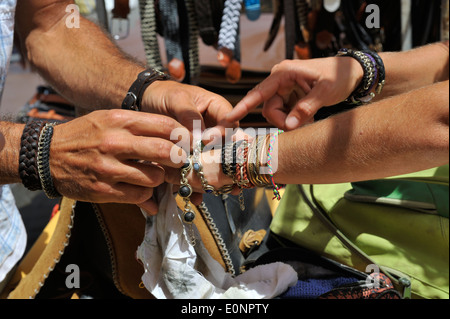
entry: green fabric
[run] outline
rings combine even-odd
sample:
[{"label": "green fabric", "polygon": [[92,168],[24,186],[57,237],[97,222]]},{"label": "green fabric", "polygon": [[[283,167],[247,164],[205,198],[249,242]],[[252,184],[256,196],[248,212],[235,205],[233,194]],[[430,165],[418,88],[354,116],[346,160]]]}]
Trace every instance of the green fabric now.
[{"label": "green fabric", "polygon": [[[449,271],[448,170],[448,166],[383,180],[354,183],[312,186],[313,194],[309,192],[309,185],[302,186],[309,199],[323,209],[334,226],[368,257],[380,266],[391,268],[409,276],[412,284],[412,297],[417,298],[449,298]],[[342,242],[338,238],[310,208],[302,197],[297,185],[289,185],[277,210],[270,228],[276,234],[302,246],[365,272],[368,261]]]},{"label": "green fabric", "polygon": [[363,201],[391,205],[406,207],[420,211],[424,213],[435,214],[448,218],[449,216],[449,183],[448,178],[449,174],[448,165],[439,168],[408,175],[381,180],[352,183],[353,188],[345,194],[347,199],[357,201]]}]

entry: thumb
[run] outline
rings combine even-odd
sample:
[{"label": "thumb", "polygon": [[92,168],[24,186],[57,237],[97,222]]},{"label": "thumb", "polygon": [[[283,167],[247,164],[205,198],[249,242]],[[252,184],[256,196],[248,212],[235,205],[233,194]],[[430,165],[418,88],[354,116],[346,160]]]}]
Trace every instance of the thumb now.
[{"label": "thumb", "polygon": [[316,113],[323,105],[321,99],[323,93],[321,89],[315,86],[307,95],[296,103],[294,107],[290,112],[287,117],[285,123],[286,130],[292,130],[297,128],[307,123]]}]

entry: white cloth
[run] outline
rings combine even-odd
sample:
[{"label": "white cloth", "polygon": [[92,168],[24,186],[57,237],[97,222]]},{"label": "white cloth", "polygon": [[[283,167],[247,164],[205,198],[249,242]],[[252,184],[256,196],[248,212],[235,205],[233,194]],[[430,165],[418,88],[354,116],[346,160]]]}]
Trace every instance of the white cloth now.
[{"label": "white cloth", "polygon": [[192,225],[196,239],[196,243],[193,247],[189,242],[190,227],[183,224],[175,199],[172,193],[172,185],[167,185],[166,188],[159,188],[163,196],[160,202],[159,212],[157,216],[147,217],[147,223],[145,237],[137,252],[137,256],[143,263],[145,272],[142,278],[144,285],[157,299],[217,299],[221,298],[244,299],[256,299],[276,297],[297,283],[297,274],[293,268],[287,264],[279,263],[257,266],[235,277],[225,271],[221,265],[212,258],[204,246],[194,225]]}]

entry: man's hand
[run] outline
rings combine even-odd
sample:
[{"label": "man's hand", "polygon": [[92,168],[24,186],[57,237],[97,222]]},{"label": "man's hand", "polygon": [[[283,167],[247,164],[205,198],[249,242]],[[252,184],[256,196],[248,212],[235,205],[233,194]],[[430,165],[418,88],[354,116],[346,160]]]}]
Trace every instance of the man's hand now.
[{"label": "man's hand", "polygon": [[115,202],[136,204],[150,213],[157,213],[157,205],[152,201],[153,189],[163,183],[165,172],[161,165],[178,169],[187,158],[184,151],[175,145],[176,141],[170,141],[171,132],[175,129],[186,129],[175,120],[166,116],[123,110],[104,111],[95,111],[87,115],[55,127],[51,146],[50,165],[55,187],[61,194],[70,198],[95,202]]},{"label": "man's hand", "polygon": [[231,112],[232,108],[231,104],[224,98],[220,96],[199,87],[180,83],[173,81],[156,81],[148,87],[144,94],[142,102],[142,111],[145,112],[161,114],[171,116],[192,132],[194,121],[197,120],[201,122],[202,131],[207,128],[216,127],[221,131],[224,136],[224,128],[231,127],[235,127],[238,125],[237,121],[228,122],[227,118],[227,114]]},{"label": "man's hand", "polygon": [[242,119],[251,110],[264,103],[263,115],[270,123],[283,130],[292,130],[312,120],[314,115],[321,107],[334,105],[346,99],[356,87],[362,78],[363,70],[359,63],[355,59],[346,57],[334,57],[308,60],[286,60],[275,66],[271,71],[271,75],[252,90],[236,105],[234,109],[227,117],[227,121],[236,121]]}]

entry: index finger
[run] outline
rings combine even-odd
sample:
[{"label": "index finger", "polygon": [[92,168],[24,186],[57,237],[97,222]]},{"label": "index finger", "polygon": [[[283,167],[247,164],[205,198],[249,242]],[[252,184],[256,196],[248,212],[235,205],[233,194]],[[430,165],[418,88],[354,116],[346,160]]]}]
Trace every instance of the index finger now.
[{"label": "index finger", "polygon": [[183,125],[176,120],[168,116],[142,112],[137,112],[129,110],[117,110],[117,112],[125,112],[116,119],[119,121],[123,121],[125,128],[129,130],[132,134],[137,136],[156,137],[162,138],[170,140],[173,132],[177,130],[184,130],[189,132]]},{"label": "index finger", "polygon": [[282,73],[272,73],[269,77],[264,80],[254,88],[250,91],[247,94],[234,108],[227,116],[227,120],[231,122],[234,121],[238,121],[244,118],[249,112],[268,100],[272,98],[282,86]]}]

